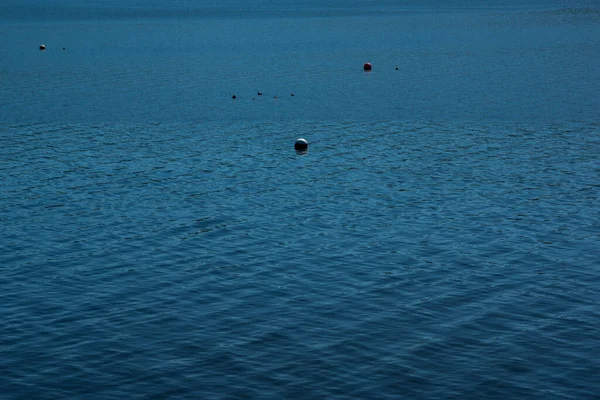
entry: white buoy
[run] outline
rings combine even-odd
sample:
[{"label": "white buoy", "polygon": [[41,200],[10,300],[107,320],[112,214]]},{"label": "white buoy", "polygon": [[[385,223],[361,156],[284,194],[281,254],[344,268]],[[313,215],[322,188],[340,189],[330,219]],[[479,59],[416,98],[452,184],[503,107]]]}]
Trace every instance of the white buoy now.
[{"label": "white buoy", "polygon": [[298,138],[300,139],[297,139],[294,145],[294,149],[298,151],[303,151],[307,150],[308,146],[308,142],[304,139],[302,138]]}]

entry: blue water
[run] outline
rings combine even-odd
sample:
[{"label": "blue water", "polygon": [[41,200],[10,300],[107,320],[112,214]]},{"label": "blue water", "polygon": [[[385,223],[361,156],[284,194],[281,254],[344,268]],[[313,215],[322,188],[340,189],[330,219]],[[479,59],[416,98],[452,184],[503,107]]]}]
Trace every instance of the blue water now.
[{"label": "blue water", "polygon": [[[0,399],[598,399],[600,360],[600,160],[600,4],[591,1],[481,2],[336,1],[320,2],[98,1],[4,1],[0,16]],[[292,143],[301,136],[310,142],[307,153],[295,153]],[[374,65],[370,74],[361,69],[367,60]]]}]

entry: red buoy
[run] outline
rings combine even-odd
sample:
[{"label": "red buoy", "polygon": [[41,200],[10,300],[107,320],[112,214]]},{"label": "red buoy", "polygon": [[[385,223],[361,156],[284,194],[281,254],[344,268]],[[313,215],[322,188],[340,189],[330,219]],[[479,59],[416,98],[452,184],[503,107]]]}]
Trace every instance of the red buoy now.
[{"label": "red buoy", "polygon": [[364,70],[367,71],[371,71],[372,67],[371,63],[368,62],[364,64]]}]

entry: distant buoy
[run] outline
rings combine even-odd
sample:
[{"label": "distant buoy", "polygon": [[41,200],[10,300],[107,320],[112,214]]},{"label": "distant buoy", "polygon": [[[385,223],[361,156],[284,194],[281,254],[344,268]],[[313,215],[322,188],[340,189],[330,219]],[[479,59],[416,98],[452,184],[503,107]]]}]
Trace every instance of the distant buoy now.
[{"label": "distant buoy", "polygon": [[275,94],[274,99],[277,99],[279,97],[276,95]]},{"label": "distant buoy", "polygon": [[304,139],[302,138],[298,138],[300,139],[297,139],[294,145],[294,149],[297,151],[303,151],[307,150],[308,146],[308,142]]},{"label": "distant buoy", "polygon": [[39,49],[42,50],[46,50],[46,46],[43,44],[39,46]]},{"label": "distant buoy", "polygon": [[371,71],[372,67],[371,63],[368,62],[363,65],[365,66],[363,66],[365,71]]},{"label": "distant buoy", "polygon": [[291,97],[294,97],[296,95],[293,93],[291,93]]},{"label": "distant buoy", "polygon": [[394,69],[399,70],[399,68],[397,67]]},{"label": "distant buoy", "polygon": [[257,92],[257,93],[258,96],[262,96],[263,93],[261,92]]},{"label": "distant buoy", "polygon": [[235,94],[234,96],[233,94],[232,99],[236,99],[237,98]]}]

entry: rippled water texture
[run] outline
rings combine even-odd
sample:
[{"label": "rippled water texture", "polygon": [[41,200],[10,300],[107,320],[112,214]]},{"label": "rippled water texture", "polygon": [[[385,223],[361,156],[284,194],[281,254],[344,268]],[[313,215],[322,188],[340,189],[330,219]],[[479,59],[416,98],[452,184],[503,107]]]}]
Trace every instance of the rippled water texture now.
[{"label": "rippled water texture", "polygon": [[[277,3],[244,7],[227,2],[222,16],[212,4],[189,11],[190,2],[180,1],[166,18],[158,1],[117,6],[111,1],[93,15],[65,0],[49,19],[23,17],[24,6],[10,0],[0,19],[12,11],[13,19],[1,24],[0,73],[0,389],[2,399],[594,399],[600,392],[599,374],[600,146],[600,15],[593,4],[487,6],[396,7],[392,4],[283,7]],[[302,136],[310,142],[307,153],[295,153],[293,143]],[[371,74],[361,71],[366,60],[374,64]]]},{"label": "rippled water texture", "polygon": [[182,125],[13,128],[3,133],[2,266],[2,377],[4,390],[19,397],[55,397],[83,396],[116,397],[134,393],[162,396],[304,398],[456,397],[543,397],[592,398],[596,393],[598,303],[598,126],[551,126],[542,130],[398,124],[301,125],[314,142],[304,156],[291,150],[292,136],[280,132],[290,125],[208,126],[202,127]]}]

